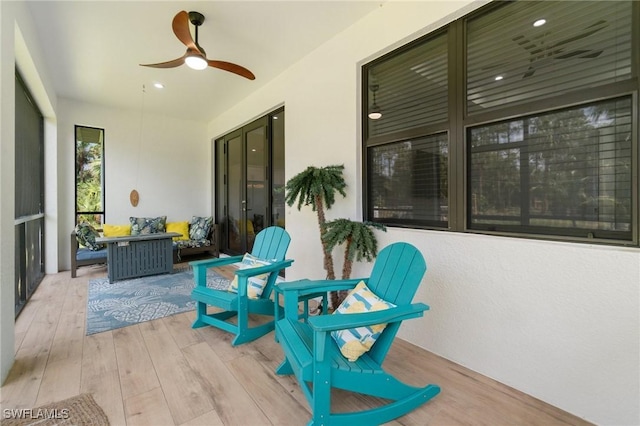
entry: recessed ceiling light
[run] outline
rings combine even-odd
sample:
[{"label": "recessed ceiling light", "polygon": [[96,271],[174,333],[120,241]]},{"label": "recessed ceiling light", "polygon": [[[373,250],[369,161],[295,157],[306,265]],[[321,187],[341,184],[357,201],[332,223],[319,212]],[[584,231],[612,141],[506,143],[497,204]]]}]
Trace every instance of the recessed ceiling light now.
[{"label": "recessed ceiling light", "polygon": [[256,152],[256,149],[255,148],[250,150],[253,152]]},{"label": "recessed ceiling light", "polygon": [[494,81],[499,81],[503,79],[504,77],[501,75],[496,76],[494,79],[496,80]]},{"label": "recessed ceiling light", "polygon": [[155,84],[154,82],[154,87],[158,88],[159,89],[165,88],[164,87],[164,85],[158,82],[156,82]]},{"label": "recessed ceiling light", "polygon": [[546,20],[544,19],[538,19],[540,20],[536,20],[533,24],[534,27],[539,27],[545,24],[546,22]]}]

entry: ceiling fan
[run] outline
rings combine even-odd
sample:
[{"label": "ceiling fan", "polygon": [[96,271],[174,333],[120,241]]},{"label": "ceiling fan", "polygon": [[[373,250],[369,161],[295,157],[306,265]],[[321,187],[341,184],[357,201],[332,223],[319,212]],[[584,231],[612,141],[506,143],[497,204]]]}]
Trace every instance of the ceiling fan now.
[{"label": "ceiling fan", "polygon": [[[604,29],[610,24],[605,20],[598,20],[598,21],[586,27],[580,32],[563,39],[557,39],[554,32],[548,31],[533,37],[529,37],[522,34],[516,36],[510,39],[521,47],[529,54],[528,64],[528,69],[523,73],[522,78],[527,78],[533,76],[537,70],[550,65],[553,61],[560,60],[577,58],[582,59],[593,59],[599,57],[604,51],[604,49],[598,48],[582,48],[583,42],[580,41]],[[493,70],[497,68],[503,68],[509,63],[503,62],[484,67],[481,70]]]},{"label": "ceiling fan", "polygon": [[[198,43],[198,27],[203,23],[205,18],[201,13],[192,11],[191,12],[181,11],[174,18],[172,22],[172,28],[175,35],[187,48],[185,54],[179,58],[165,62],[153,64],[139,64],[143,66],[158,68],[173,68],[185,64],[192,68],[201,70],[207,68],[207,66],[224,70],[233,73],[251,80],[255,79],[254,73],[239,65],[232,63],[223,61],[207,59],[205,50]],[[189,21],[195,26],[195,42],[193,39],[189,27]]]},{"label": "ceiling fan", "polygon": [[601,55],[604,50],[574,48],[574,50],[568,51],[565,49],[572,43],[590,36],[609,26],[607,20],[600,20],[586,27],[583,32],[577,34],[565,39],[554,42],[545,46],[545,42],[544,38],[550,34],[546,33],[533,39],[528,39],[523,35],[512,38],[512,40],[529,52],[531,56],[529,69],[524,74],[522,78],[531,77],[535,72],[537,66],[551,59],[555,60],[575,58],[581,58],[592,59]]}]

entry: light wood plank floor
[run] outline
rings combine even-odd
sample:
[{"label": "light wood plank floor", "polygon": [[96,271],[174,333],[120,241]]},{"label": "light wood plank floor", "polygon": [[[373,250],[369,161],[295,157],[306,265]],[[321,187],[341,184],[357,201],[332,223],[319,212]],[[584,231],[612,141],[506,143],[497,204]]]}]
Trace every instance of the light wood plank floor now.
[{"label": "light wood plank floor", "polygon": [[[111,425],[183,425],[187,426],[204,425],[305,425],[309,418],[309,410],[305,399],[293,377],[278,377],[273,371],[282,359],[282,351],[271,334],[249,344],[231,348],[229,334],[209,327],[194,330],[189,327],[195,315],[191,312],[85,337],[87,284],[90,279],[107,275],[104,267],[86,267],[79,270],[78,278],[71,280],[69,271],[47,276],[16,321],[16,361],[0,393],[1,408],[31,408],[87,392],[91,393],[109,417]],[[433,400],[391,424],[400,425],[586,425],[590,423],[398,339],[387,357],[386,368],[400,379],[416,386],[434,382],[442,387],[442,392]],[[336,391],[334,411],[346,411],[376,405],[376,399]]]}]

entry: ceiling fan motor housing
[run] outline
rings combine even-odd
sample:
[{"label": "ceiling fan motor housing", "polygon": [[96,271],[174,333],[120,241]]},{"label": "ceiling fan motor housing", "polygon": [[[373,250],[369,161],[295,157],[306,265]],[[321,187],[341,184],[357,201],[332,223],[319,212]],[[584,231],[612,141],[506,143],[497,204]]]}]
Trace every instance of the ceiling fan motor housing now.
[{"label": "ceiling fan motor housing", "polygon": [[194,11],[190,11],[189,14],[189,19],[191,23],[197,27],[198,26],[202,25],[205,19],[204,15],[198,12]]}]

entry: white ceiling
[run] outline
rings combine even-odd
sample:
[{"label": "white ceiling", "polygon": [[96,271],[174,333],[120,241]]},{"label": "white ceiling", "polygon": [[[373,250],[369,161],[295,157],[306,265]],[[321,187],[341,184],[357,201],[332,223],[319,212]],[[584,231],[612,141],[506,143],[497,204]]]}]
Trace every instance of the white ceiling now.
[{"label": "white ceiling", "polygon": [[[117,108],[143,110],[174,117],[209,121],[268,82],[311,51],[379,6],[383,0],[326,1],[78,1],[28,1],[45,55],[45,59],[57,96]],[[251,81],[231,73],[212,68],[197,72],[185,66],[169,69],[158,69],[139,66],[139,64],[164,62],[182,56],[187,48],[173,35],[171,24],[174,16],[181,10],[201,12],[206,20],[198,31],[199,44],[206,50],[208,58],[232,62],[250,69],[257,78]],[[153,82],[161,82],[166,88],[159,90],[153,87]]]}]

